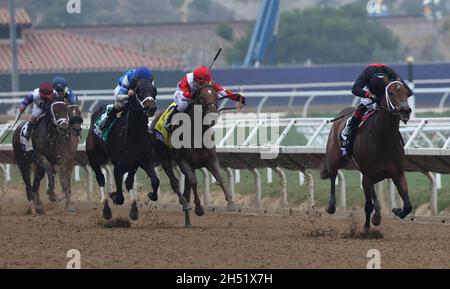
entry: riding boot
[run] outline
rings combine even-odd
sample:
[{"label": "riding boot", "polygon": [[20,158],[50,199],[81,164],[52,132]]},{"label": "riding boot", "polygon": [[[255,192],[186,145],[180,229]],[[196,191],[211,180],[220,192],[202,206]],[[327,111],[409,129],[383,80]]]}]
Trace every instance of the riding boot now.
[{"label": "riding boot", "polygon": [[32,130],[33,130],[35,126],[35,122],[34,121],[30,121],[28,124],[27,131],[26,129],[25,137],[26,139],[30,139]]},{"label": "riding boot", "polygon": [[172,133],[174,126],[172,124],[172,119],[175,114],[179,112],[177,108],[178,107],[174,107],[167,119],[164,126],[169,133]]},{"label": "riding boot", "polygon": [[344,156],[349,156],[352,154],[353,148],[353,143],[357,133],[359,124],[361,123],[361,118],[360,118],[353,116],[348,123],[347,127],[344,129],[343,134],[344,144],[344,148],[343,152]]},{"label": "riding boot", "polygon": [[106,119],[101,123],[99,127],[100,131],[102,131],[108,127],[109,127],[116,117],[116,114],[119,112],[121,112],[114,107],[108,112]]}]

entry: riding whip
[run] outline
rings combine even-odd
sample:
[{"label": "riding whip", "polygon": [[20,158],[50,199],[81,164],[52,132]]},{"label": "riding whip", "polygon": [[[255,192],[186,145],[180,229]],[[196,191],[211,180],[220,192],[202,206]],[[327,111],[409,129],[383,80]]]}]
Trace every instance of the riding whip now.
[{"label": "riding whip", "polygon": [[[348,115],[353,113],[357,111],[359,109],[354,109],[356,110],[353,110],[338,117],[333,119],[330,121],[328,122],[331,123],[336,122],[336,121],[341,119]],[[374,101],[366,105],[363,106],[366,107],[367,107],[376,103],[376,101]]]},{"label": "riding whip", "polygon": [[217,53],[214,59],[209,68],[209,70],[211,70],[214,64],[218,58],[222,51],[222,48],[220,48]]},{"label": "riding whip", "polygon": [[9,130],[8,133],[4,136],[0,142],[1,145],[6,139],[9,135],[18,122],[20,118],[23,113],[24,112],[20,112],[16,118],[16,119],[13,125]]}]

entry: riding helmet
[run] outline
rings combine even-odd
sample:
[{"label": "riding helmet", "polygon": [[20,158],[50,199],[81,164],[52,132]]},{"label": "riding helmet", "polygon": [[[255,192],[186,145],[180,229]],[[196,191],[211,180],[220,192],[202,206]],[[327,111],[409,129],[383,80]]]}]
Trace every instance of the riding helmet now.
[{"label": "riding helmet", "polygon": [[211,72],[208,68],[204,66],[200,66],[194,70],[194,79],[197,81],[211,81],[212,75],[211,77]]},{"label": "riding helmet", "polygon": [[142,66],[142,67],[137,68],[134,75],[134,78],[138,79],[142,79],[153,80],[153,74],[151,70],[147,67]]},{"label": "riding helmet", "polygon": [[53,89],[55,89],[57,91],[65,91],[68,85],[67,81],[62,77],[58,76],[59,77],[55,77],[53,81]]},{"label": "riding helmet", "polygon": [[53,89],[53,85],[50,83],[42,83],[39,88],[39,91],[40,97],[44,98],[48,98],[48,97],[53,95],[54,90]]}]

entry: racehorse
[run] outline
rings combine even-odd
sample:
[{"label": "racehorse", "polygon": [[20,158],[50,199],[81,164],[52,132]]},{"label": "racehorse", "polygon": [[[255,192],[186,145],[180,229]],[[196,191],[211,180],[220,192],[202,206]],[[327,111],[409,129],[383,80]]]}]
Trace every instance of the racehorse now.
[{"label": "racehorse", "polygon": [[[81,126],[83,122],[80,109],[79,110],[79,105],[68,105],[69,126],[72,134],[76,137],[81,137],[82,128]],[[48,185],[47,194],[50,202],[56,202],[57,200],[56,195],[54,191],[55,187],[55,177],[56,171],[53,165],[52,169],[46,168],[46,172],[48,177]]]},{"label": "racehorse", "polygon": [[[175,149],[171,149],[166,145],[155,139],[155,146],[156,155],[160,158],[163,168],[170,180],[171,186],[174,191],[178,196],[185,212],[185,227],[191,227],[189,215],[189,207],[191,188],[194,193],[195,212],[197,216],[203,216],[205,212],[199,197],[197,187],[198,182],[195,173],[195,169],[206,168],[211,172],[222,188],[226,199],[228,203],[227,210],[232,211],[237,211],[227,185],[224,179],[220,173],[220,165],[215,146],[205,146],[204,137],[209,133],[213,141],[214,116],[218,116],[218,94],[213,88],[213,83],[208,83],[198,88],[198,92],[193,99],[193,103],[186,112],[189,117],[185,120],[190,123],[189,127],[190,139],[189,145]],[[176,162],[184,175],[186,176],[185,183],[185,189],[182,196],[179,187],[179,183],[173,172],[172,161]],[[153,121],[150,129],[154,132],[161,115],[157,115]],[[201,124],[202,128],[201,134],[197,134],[195,126],[196,122]],[[202,112],[201,116],[195,112],[195,106],[200,107]],[[212,124],[204,124],[210,122]],[[187,136],[183,135],[183,138]]]},{"label": "racehorse", "polygon": [[[374,188],[375,184],[387,178],[392,178],[404,203],[403,209],[397,208],[392,210],[395,215],[403,219],[412,211],[412,206],[409,198],[407,182],[405,175],[405,154],[403,140],[399,131],[400,120],[406,124],[409,120],[412,111],[408,103],[407,90],[400,81],[390,82],[386,76],[384,80],[385,90],[384,97],[378,100],[376,111],[373,116],[362,124],[354,141],[353,156],[350,161],[341,157],[340,152],[340,136],[348,118],[343,118],[333,124],[327,144],[326,164],[322,164],[321,179],[331,179],[331,190],[329,204],[327,211],[330,214],[334,214],[336,210],[335,182],[339,169],[345,168],[356,167],[363,175],[362,183],[366,199],[365,206],[366,219],[365,226],[366,231],[370,230],[370,216],[375,208],[375,213],[372,220],[373,226],[379,226],[381,222],[381,209]],[[342,110],[339,115],[350,113],[352,109]]]},{"label": "racehorse", "polygon": [[[71,202],[71,176],[75,160],[76,152],[79,140],[77,134],[71,130],[69,125],[70,121],[81,124],[82,118],[75,118],[69,119],[68,112],[68,108],[65,102],[61,101],[44,104],[44,112],[31,135],[33,150],[29,152],[25,151],[20,141],[21,128],[25,125],[21,124],[15,132],[13,138],[13,145],[15,157],[21,173],[24,182],[26,186],[26,193],[29,204],[26,214],[31,214],[33,204],[37,214],[44,214],[44,210],[40,198],[39,189],[40,183],[46,172],[53,172],[56,165],[60,179],[65,198],[65,210],[71,212],[76,212]],[[35,164],[33,185],[31,187],[30,176],[32,164]]]},{"label": "racehorse", "polygon": [[113,216],[104,192],[105,182],[105,178],[101,170],[101,166],[107,165],[110,159],[114,166],[114,176],[117,190],[109,195],[112,199],[114,204],[119,205],[123,205],[124,199],[122,187],[124,173],[128,173],[125,183],[131,198],[132,203],[129,217],[133,220],[137,220],[139,216],[137,205],[137,193],[133,190],[134,182],[134,176],[139,167],[143,169],[150,178],[153,192],[148,194],[152,200],[157,201],[157,193],[159,186],[159,180],[151,163],[152,157],[152,143],[148,127],[149,117],[153,116],[156,110],[156,104],[155,99],[156,95],[154,86],[149,80],[141,80],[137,85],[134,96],[130,96],[128,108],[116,122],[112,129],[106,144],[95,132],[95,121],[106,111],[106,107],[101,107],[92,115],[91,122],[91,128],[86,143],[86,150],[88,157],[89,163],[95,173],[97,181],[101,189],[101,202],[103,205],[103,217],[108,220]]}]

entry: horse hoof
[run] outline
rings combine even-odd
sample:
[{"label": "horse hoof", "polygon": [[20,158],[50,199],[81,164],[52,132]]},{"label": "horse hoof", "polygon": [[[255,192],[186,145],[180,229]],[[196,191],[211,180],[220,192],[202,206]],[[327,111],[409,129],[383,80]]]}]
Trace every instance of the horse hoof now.
[{"label": "horse hoof", "polygon": [[26,210],[25,215],[31,215],[32,213],[32,208],[30,207]]},{"label": "horse hoof", "polygon": [[112,212],[107,202],[104,204],[103,213],[103,218],[107,220],[110,220],[112,217]]},{"label": "horse hoof", "polygon": [[116,192],[110,194],[110,198],[112,199],[114,204],[119,206],[123,205],[125,200],[124,201],[124,197],[123,194],[120,194]]},{"label": "horse hoof", "polygon": [[139,216],[139,214],[136,202],[133,202],[132,207],[130,211],[130,212],[129,216],[131,220],[136,221],[138,220]]},{"label": "horse hoof", "polygon": [[379,226],[381,225],[381,215],[379,214],[375,214],[372,218],[372,223],[373,225],[378,227]]},{"label": "horse hoof", "polygon": [[192,228],[192,224],[191,223],[187,223],[186,225],[185,223],[185,228]]},{"label": "horse hoof", "polygon": [[200,217],[204,215],[205,215],[205,211],[203,207],[201,206],[197,206],[195,209],[195,214]]},{"label": "horse hoof", "polygon": [[395,215],[399,217],[401,217],[401,215],[403,211],[402,209],[398,208],[394,208],[392,211],[394,215]]},{"label": "horse hoof", "polygon": [[332,215],[336,213],[336,206],[329,206],[326,211],[327,211],[328,214]]},{"label": "horse hoof", "polygon": [[44,215],[45,213],[44,209],[39,207],[36,207],[35,210],[36,210],[36,214],[40,215]]},{"label": "horse hoof", "polygon": [[234,203],[229,203],[227,206],[226,210],[229,212],[237,212],[237,208]]},{"label": "horse hoof", "polygon": [[158,194],[153,192],[150,192],[148,195],[148,197],[150,200],[155,202],[158,201]]},{"label": "horse hoof", "polygon": [[76,210],[74,206],[73,205],[69,205],[66,210],[67,210],[68,213],[76,213]]},{"label": "horse hoof", "polygon": [[370,225],[365,225],[364,227],[364,231],[365,233],[369,233],[371,230]]},{"label": "horse hoof", "polygon": [[48,191],[47,193],[49,202],[54,203],[58,202],[57,201],[57,199],[55,193],[52,191]]}]

